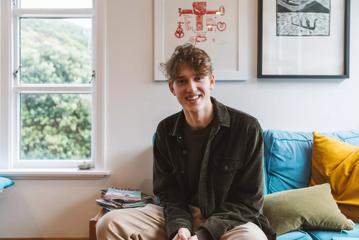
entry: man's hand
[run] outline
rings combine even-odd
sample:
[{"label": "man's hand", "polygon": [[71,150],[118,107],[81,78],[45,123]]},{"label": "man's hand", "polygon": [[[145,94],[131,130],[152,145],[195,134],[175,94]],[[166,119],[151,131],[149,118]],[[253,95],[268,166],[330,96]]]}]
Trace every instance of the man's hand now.
[{"label": "man's hand", "polygon": [[174,240],[191,240],[189,239],[193,240],[191,238],[191,231],[190,233],[189,229],[185,228],[180,228],[177,233],[173,239]]},{"label": "man's hand", "polygon": [[198,240],[198,239],[197,235],[191,236],[191,234],[189,230],[190,229],[184,228],[180,228],[177,233],[173,239],[174,240]]}]

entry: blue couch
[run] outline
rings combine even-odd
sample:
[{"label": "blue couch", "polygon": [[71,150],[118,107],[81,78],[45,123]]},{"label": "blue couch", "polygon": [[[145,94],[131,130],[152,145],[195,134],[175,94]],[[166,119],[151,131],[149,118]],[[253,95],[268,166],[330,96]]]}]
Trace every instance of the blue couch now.
[{"label": "blue couch", "polygon": [[13,185],[15,183],[12,180],[4,177],[0,177],[0,191]]},{"label": "blue couch", "polygon": [[[313,139],[312,133],[306,132],[291,132],[272,130],[267,130],[263,132],[264,142],[264,166],[265,194],[267,194],[292,189],[307,187],[310,179],[311,167],[311,151]],[[307,231],[301,230],[279,235],[277,240],[322,240],[359,239],[359,223],[356,223],[354,230],[348,231]],[[346,131],[327,134],[327,135],[341,140],[354,145],[359,146],[359,131]]]}]

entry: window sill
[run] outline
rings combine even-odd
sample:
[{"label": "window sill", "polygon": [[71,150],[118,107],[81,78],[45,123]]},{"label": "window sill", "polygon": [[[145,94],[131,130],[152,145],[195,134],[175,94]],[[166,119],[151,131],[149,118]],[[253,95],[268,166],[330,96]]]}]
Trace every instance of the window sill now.
[{"label": "window sill", "polygon": [[110,170],[95,170],[97,169],[89,170],[80,170],[76,168],[57,169],[39,168],[27,168],[25,169],[0,169],[0,176],[8,177],[12,179],[44,179],[42,180],[51,179],[62,179],[66,180],[79,179],[100,179],[110,175]]}]

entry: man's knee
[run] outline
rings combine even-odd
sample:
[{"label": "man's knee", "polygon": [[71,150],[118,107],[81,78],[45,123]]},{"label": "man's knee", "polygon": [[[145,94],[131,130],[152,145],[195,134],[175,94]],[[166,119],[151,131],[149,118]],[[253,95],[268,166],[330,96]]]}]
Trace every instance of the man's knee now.
[{"label": "man's knee", "polygon": [[263,231],[255,224],[250,222],[247,223],[242,225],[240,225],[222,235],[221,239],[219,240],[233,240],[237,239],[250,240],[267,240],[267,238]]},{"label": "man's knee", "polygon": [[111,223],[111,219],[109,218],[107,213],[106,215],[102,216],[98,221],[96,225],[96,232],[97,238],[98,240],[105,239],[105,237],[104,237],[108,231],[108,226],[110,221]]},{"label": "man's knee", "polygon": [[117,222],[120,220],[117,216],[116,211],[114,211],[106,214],[102,217],[99,220],[96,225],[96,231],[97,239],[100,240],[111,239],[111,237],[109,236],[113,235],[113,229],[116,224],[114,223]]},{"label": "man's knee", "polygon": [[[98,240],[121,239],[140,239],[140,237],[133,237],[134,235],[139,236],[146,236],[146,239],[165,239],[161,235],[165,236],[164,225],[163,208],[150,204],[143,208],[134,208],[115,210],[108,213],[103,216],[97,223],[96,228],[97,236]],[[161,237],[155,237],[160,233]]]}]

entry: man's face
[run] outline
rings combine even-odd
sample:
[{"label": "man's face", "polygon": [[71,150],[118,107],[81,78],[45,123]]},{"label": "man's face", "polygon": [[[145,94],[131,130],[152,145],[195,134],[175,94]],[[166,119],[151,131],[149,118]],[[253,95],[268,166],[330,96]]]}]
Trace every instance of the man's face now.
[{"label": "man's face", "polygon": [[177,79],[169,80],[169,87],[173,95],[176,96],[179,102],[182,106],[185,111],[192,112],[198,112],[206,108],[211,104],[210,95],[211,90],[214,89],[215,82],[214,78],[212,74],[202,75],[202,76],[195,73],[195,71],[190,67],[186,65],[181,65],[179,68],[179,73]]}]

